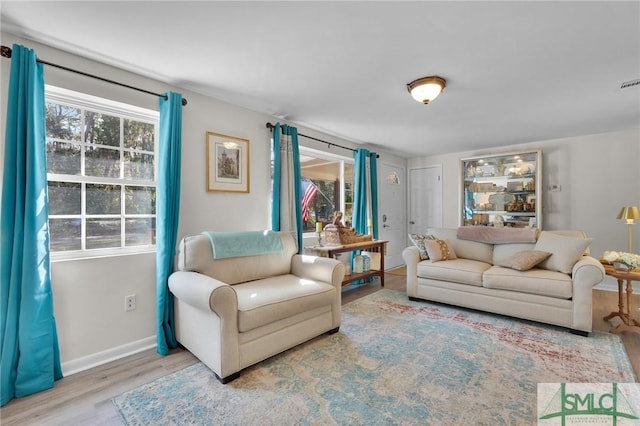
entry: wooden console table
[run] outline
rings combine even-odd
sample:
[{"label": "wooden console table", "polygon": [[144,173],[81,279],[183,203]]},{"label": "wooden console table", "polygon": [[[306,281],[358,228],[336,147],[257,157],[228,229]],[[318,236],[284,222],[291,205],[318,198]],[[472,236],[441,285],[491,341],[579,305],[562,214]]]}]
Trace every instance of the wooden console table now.
[{"label": "wooden console table", "polygon": [[342,283],[343,286],[352,282],[376,276],[380,277],[382,287],[384,287],[384,259],[387,241],[376,240],[351,244],[335,246],[319,246],[305,247],[306,251],[323,257],[334,258],[336,254],[358,251],[376,252],[380,254],[380,265],[379,269],[372,269],[368,271],[360,273],[351,272],[351,275],[346,275]]},{"label": "wooden console table", "polygon": [[[618,286],[619,300],[618,310],[602,318],[606,321],[618,316],[623,322],[616,327],[609,331],[612,333],[618,333],[626,330],[631,331],[640,332],[640,323],[633,318],[633,292],[632,281],[640,281],[640,272],[630,272],[618,271],[611,265],[603,265],[605,268],[605,274],[617,279]],[[624,301],[623,286],[624,281],[626,281],[626,311]]]}]

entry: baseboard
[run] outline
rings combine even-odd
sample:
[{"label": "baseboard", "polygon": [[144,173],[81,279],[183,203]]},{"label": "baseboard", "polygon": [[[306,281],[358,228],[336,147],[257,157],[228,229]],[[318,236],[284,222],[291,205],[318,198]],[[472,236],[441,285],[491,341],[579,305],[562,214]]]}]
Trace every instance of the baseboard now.
[{"label": "baseboard", "polygon": [[83,357],[63,362],[61,365],[64,377],[113,361],[156,347],[156,335],[146,338],[100,352]]}]

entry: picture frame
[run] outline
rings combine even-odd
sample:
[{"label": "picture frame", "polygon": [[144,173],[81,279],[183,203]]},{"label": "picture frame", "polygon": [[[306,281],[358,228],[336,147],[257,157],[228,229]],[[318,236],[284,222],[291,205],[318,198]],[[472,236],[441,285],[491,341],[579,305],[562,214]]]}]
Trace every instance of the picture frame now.
[{"label": "picture frame", "polygon": [[250,193],[250,140],[236,137],[208,131],[206,134],[207,186],[207,192],[227,192]]}]

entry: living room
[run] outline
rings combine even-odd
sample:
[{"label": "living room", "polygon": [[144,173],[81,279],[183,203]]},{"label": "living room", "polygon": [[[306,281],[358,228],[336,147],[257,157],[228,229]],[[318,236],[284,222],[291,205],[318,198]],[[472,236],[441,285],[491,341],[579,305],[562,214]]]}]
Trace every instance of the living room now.
[{"label": "living room", "polygon": [[[606,250],[621,250],[626,247],[627,227],[616,216],[622,206],[640,205],[640,127],[638,122],[619,124],[613,116],[606,131],[594,131],[593,123],[586,119],[582,130],[571,133],[567,131],[533,139],[525,135],[515,138],[513,143],[484,143],[449,151],[437,143],[432,152],[417,154],[420,150],[401,152],[394,143],[385,146],[355,141],[346,133],[329,128],[323,131],[296,118],[296,111],[286,111],[286,104],[267,106],[271,113],[260,112],[183,87],[178,79],[169,82],[161,78],[166,70],[156,69],[157,77],[127,71],[125,66],[106,65],[97,54],[99,47],[85,55],[72,51],[73,42],[43,38],[21,26],[19,22],[7,22],[3,11],[2,45],[17,43],[36,50],[38,58],[160,93],[170,90],[179,92],[189,101],[183,110],[182,192],[179,237],[200,233],[204,230],[230,231],[268,229],[271,194],[270,133],[265,127],[266,122],[287,122],[296,126],[301,133],[349,148],[365,147],[380,154],[379,161],[397,165],[409,170],[434,165],[442,166],[442,226],[455,228],[459,225],[460,179],[460,159],[472,156],[537,149],[543,152],[543,187],[557,185],[561,191],[544,191],[544,229],[580,229],[593,239],[590,252],[597,258]],[[78,260],[52,262],[52,282],[54,305],[64,375],[82,371],[154,347],[156,330],[155,275],[155,253],[149,252],[127,256],[86,258]],[[236,136],[250,141],[250,192],[241,194],[206,192],[205,134],[209,131]],[[76,75],[51,67],[45,67],[45,83],[157,111],[157,98],[128,89]],[[635,98],[635,109],[629,113],[638,117],[639,103],[636,88],[618,89],[621,82],[638,78],[638,67],[631,74],[607,83],[622,96]],[[350,158],[351,153],[310,139],[300,138],[301,145]],[[6,105],[10,60],[2,59],[2,105]],[[447,92],[455,93],[455,85],[451,81],[439,99],[428,105],[414,104],[421,115],[426,112],[420,108],[438,108],[438,102],[446,102]],[[134,293],[138,299],[136,309],[130,313],[123,310],[123,297]],[[613,45],[611,56],[638,55],[637,42],[630,42],[631,50],[616,51]],[[523,126],[536,121],[543,129],[546,123],[536,114],[519,118]],[[608,105],[593,98],[592,107],[608,117]],[[404,87],[407,81],[398,81],[398,95],[415,104]],[[167,69],[180,60],[180,52],[174,52],[176,58],[166,58]],[[640,247],[640,231],[634,233],[633,247]],[[604,284],[615,289],[615,280],[609,277]],[[499,126],[492,129],[497,139],[503,128]],[[576,23],[576,31],[591,33]],[[4,133],[6,117],[3,113],[2,128]],[[242,60],[237,58],[221,58],[225,61]],[[471,128],[468,138],[475,139]],[[441,72],[437,69],[423,72]]]}]

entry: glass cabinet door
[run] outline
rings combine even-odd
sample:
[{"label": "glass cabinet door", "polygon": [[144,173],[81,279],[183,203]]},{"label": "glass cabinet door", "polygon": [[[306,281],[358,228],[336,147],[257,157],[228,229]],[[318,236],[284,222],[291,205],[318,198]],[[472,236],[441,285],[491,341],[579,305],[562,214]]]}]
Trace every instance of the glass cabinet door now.
[{"label": "glass cabinet door", "polygon": [[541,228],[542,211],[541,178],[541,150],[533,151],[481,156],[461,159],[462,190],[461,211],[461,225],[526,227],[531,226]]}]

